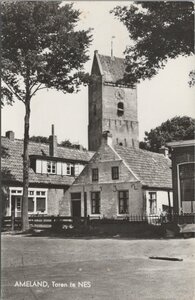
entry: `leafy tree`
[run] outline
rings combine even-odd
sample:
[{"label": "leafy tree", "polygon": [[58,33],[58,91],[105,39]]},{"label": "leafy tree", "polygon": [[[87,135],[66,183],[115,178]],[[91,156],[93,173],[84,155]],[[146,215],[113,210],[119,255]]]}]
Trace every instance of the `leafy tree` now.
[{"label": "leafy tree", "polygon": [[65,93],[71,93],[78,91],[79,87],[85,80],[85,75],[83,71],[83,65],[89,58],[87,54],[87,50],[91,40],[91,35],[90,30],[77,30],[76,26],[79,20],[80,11],[73,9],[73,4],[60,5],[60,2],[40,1],[18,1],[12,2],[6,1],[1,4],[2,34],[1,42],[2,48],[2,82],[4,99],[9,99],[9,101],[16,99],[23,102],[25,106],[24,131],[23,166],[23,190],[22,213],[22,226],[23,230],[29,229],[28,212],[28,197],[29,175],[29,155],[28,150],[29,146],[29,130],[31,101],[33,97],[39,90],[47,88],[54,88]]},{"label": "leafy tree", "polygon": [[[81,146],[83,150],[87,150],[84,147],[79,144],[73,143],[71,142],[67,139],[58,144],[58,146],[69,148],[76,149],[80,149]],[[33,136],[29,138],[29,142],[30,141],[38,143],[44,143],[48,144],[49,142],[49,138],[42,136]]]},{"label": "leafy tree", "polygon": [[80,149],[80,147],[84,150],[86,150],[86,148],[85,148],[81,145],[76,143],[72,143],[68,140],[67,139],[63,141],[59,144],[59,146],[64,147],[75,149]]},{"label": "leafy tree", "polygon": [[164,67],[168,59],[177,58],[179,55],[188,56],[194,53],[194,6],[193,2],[172,1],[162,2],[137,2],[127,7],[116,6],[112,12],[127,28],[132,44],[125,50],[127,67],[124,80],[129,83],[134,84],[138,82],[142,79],[150,78],[157,74],[159,69]]},{"label": "leafy tree", "polygon": [[29,142],[30,141],[38,143],[47,143],[48,145],[49,141],[49,138],[41,136],[33,136],[29,138]]},{"label": "leafy tree", "polygon": [[154,152],[159,152],[159,148],[164,145],[168,142],[181,140],[185,140],[194,139],[194,137],[195,119],[190,118],[190,117],[185,116],[183,117],[175,117],[162,123],[162,124],[149,132],[145,132],[145,136],[144,141],[140,142],[140,147],[141,149],[145,149]]}]

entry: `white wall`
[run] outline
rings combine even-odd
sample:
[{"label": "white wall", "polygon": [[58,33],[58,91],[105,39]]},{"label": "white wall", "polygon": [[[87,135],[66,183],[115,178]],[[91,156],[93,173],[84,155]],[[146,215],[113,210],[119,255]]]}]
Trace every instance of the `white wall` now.
[{"label": "white wall", "polygon": [[[156,192],[156,200],[157,198],[156,207],[156,211],[158,215],[160,215],[162,211],[162,205],[170,206],[169,205],[168,196],[168,191],[148,190],[146,192],[146,213],[149,214],[150,214],[150,200],[149,202],[150,196],[149,192]],[[170,199],[171,207],[173,207],[173,193],[171,192],[169,192],[170,194]]]}]

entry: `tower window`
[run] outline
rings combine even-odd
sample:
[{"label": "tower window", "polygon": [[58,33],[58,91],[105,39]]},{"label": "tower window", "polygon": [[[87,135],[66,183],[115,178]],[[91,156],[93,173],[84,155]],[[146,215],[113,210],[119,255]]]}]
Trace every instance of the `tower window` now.
[{"label": "tower window", "polygon": [[123,102],[119,102],[117,105],[117,114],[118,116],[122,116],[124,113],[124,103]]}]

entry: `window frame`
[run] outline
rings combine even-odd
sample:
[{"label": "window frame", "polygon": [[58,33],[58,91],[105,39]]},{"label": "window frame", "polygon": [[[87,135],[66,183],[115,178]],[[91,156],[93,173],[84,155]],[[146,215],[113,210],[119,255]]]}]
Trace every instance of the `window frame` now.
[{"label": "window frame", "polygon": [[91,194],[91,214],[93,215],[97,215],[101,214],[101,196],[100,191],[92,191]]},{"label": "window frame", "polygon": [[[28,193],[28,199],[32,199],[33,203],[34,203],[33,208],[34,208],[33,211],[28,211],[29,216],[30,215],[39,214],[47,214],[48,212],[48,189],[36,188],[29,188]],[[14,187],[9,189],[10,193],[9,200],[10,210],[9,214],[11,215],[11,206],[12,196],[16,196],[16,197],[20,198],[20,202],[22,206],[22,191],[23,189],[19,187],[15,188]],[[44,198],[45,200],[45,211],[38,211],[37,208],[37,198]],[[21,212],[21,208],[19,211],[16,205],[15,210],[17,212]],[[40,193],[39,195],[37,194]],[[17,201],[19,201],[18,199]]]},{"label": "window frame", "polygon": [[56,161],[47,161],[47,174],[54,174],[52,175],[57,174],[57,165]]},{"label": "window frame", "polygon": [[117,166],[112,166],[111,169],[112,180],[116,180],[119,179],[119,167]]},{"label": "window frame", "polygon": [[121,101],[117,103],[117,113],[118,117],[122,117],[124,114],[124,102],[121,102]]},{"label": "window frame", "polygon": [[99,180],[99,169],[97,168],[92,168],[92,181],[94,182],[98,182]]},{"label": "window frame", "polygon": [[156,215],[157,213],[157,192],[155,191],[151,191],[147,193],[149,193],[149,214],[152,215]]},{"label": "window frame", "polygon": [[[129,190],[119,190],[118,193],[118,211],[119,215],[124,215],[129,213]],[[121,192],[124,195],[122,196],[121,197]],[[120,203],[123,202],[123,204]],[[123,207],[123,209],[120,208]],[[126,201],[126,206],[125,204]],[[125,198],[124,196],[125,194]]]}]

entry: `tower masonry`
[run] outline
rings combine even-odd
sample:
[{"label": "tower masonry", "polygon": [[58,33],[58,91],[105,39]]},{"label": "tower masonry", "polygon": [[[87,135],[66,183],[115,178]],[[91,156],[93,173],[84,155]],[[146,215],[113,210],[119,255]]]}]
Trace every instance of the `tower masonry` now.
[{"label": "tower masonry", "polygon": [[127,146],[138,147],[139,144],[138,139],[138,129],[137,106],[137,90],[126,85],[118,84],[119,80],[123,78],[125,69],[124,59],[120,58],[101,55],[95,50],[91,74],[92,78],[89,88],[89,117],[88,134],[89,150],[96,151],[100,145],[102,137],[102,133],[105,131],[109,131],[112,135],[113,140],[113,144],[117,144]]}]

